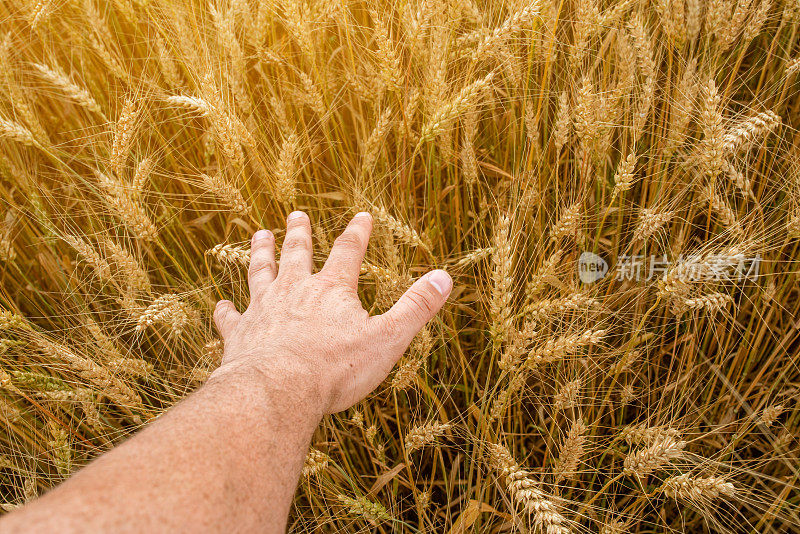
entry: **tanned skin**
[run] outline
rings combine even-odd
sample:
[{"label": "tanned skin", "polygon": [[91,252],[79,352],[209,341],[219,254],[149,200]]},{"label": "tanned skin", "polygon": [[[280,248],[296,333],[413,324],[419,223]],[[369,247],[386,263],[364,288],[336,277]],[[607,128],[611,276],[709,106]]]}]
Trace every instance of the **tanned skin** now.
[{"label": "tanned skin", "polygon": [[313,432],[324,415],[345,410],[366,396],[384,380],[418,331],[440,310],[452,289],[452,279],[442,270],[431,271],[416,281],[386,314],[370,317],[356,296],[359,272],[372,228],[372,217],[365,213],[356,215],[334,245],[321,271],[313,273],[311,224],[307,215],[298,211],[289,215],[279,269],[276,264],[274,236],[264,229],[253,234],[249,274],[250,306],[240,314],[230,301],[219,301],[213,316],[225,346],[222,364],[202,387],[130,439],[94,461],[47,494],[0,520],[0,532],[52,533],[137,532],[284,532],[292,499]]}]

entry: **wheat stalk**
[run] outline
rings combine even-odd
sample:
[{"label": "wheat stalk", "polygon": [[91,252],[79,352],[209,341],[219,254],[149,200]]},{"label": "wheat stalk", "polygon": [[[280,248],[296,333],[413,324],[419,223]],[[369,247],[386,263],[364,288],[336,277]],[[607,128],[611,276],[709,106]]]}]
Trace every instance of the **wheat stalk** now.
[{"label": "wheat stalk", "polygon": [[296,176],[298,172],[297,159],[299,148],[299,139],[297,135],[292,132],[284,141],[281,146],[275,171],[276,189],[276,199],[280,202],[294,204],[297,195]]},{"label": "wheat stalk", "polygon": [[210,103],[203,99],[198,97],[183,95],[172,95],[165,98],[167,103],[204,116],[211,114],[213,108]]},{"label": "wheat stalk", "polygon": [[124,277],[125,284],[135,289],[148,293],[152,290],[148,274],[140,264],[136,257],[126,249],[113,240],[107,239],[105,245],[109,252],[109,256],[115,264]]},{"label": "wheat stalk", "polygon": [[132,182],[131,189],[131,194],[136,198],[140,197],[144,192],[151,175],[154,166],[154,162],[151,158],[142,159],[137,166]]},{"label": "wheat stalk", "polygon": [[363,154],[361,164],[361,174],[366,175],[371,173],[382,147],[383,140],[392,125],[392,112],[391,108],[387,108],[380,114],[374,127],[364,144],[362,151]]},{"label": "wheat stalk", "polygon": [[717,216],[721,224],[735,237],[744,237],[744,231],[733,210],[722,197],[718,196],[712,181],[703,191],[703,196]]},{"label": "wheat stalk", "polygon": [[327,469],[330,462],[330,457],[323,452],[313,448],[311,448],[306,456],[302,470],[302,476],[306,477],[310,477],[318,475]]},{"label": "wheat stalk", "polygon": [[518,510],[532,518],[532,524],[548,534],[566,534],[570,532],[567,521],[559,512],[553,500],[539,488],[539,484],[531,478],[530,474],[521,467],[506,448],[498,444],[489,444],[489,464],[499,472],[505,481],[507,489],[515,506]]},{"label": "wheat stalk", "polygon": [[788,77],[800,71],[800,58],[796,58],[787,62],[785,69],[785,75]]},{"label": "wheat stalk", "polygon": [[736,488],[734,484],[726,481],[725,479],[717,477],[693,477],[688,474],[684,474],[665,479],[662,489],[666,495],[672,498],[695,502],[707,502],[719,499],[721,497],[733,498],[736,494]]},{"label": "wheat stalk", "polygon": [[214,258],[222,264],[238,264],[246,267],[249,266],[250,260],[250,250],[246,247],[227,244],[219,244],[208,250],[207,249],[206,254]]},{"label": "wheat stalk", "polygon": [[569,99],[567,91],[562,91],[559,96],[558,101],[558,114],[555,123],[553,138],[556,149],[556,154],[560,153],[562,149],[569,139],[571,120],[571,115],[569,105]]},{"label": "wheat stalk", "polygon": [[657,233],[673,218],[674,214],[668,211],[660,211],[656,209],[643,208],[639,215],[639,221],[632,237],[633,241],[645,241]]},{"label": "wheat stalk", "polygon": [[581,293],[575,293],[556,299],[546,299],[538,301],[533,301],[528,304],[524,311],[529,318],[536,321],[544,321],[557,314],[562,314],[570,310],[579,311],[595,308],[600,304],[597,299]]},{"label": "wheat stalk", "polygon": [[391,386],[397,390],[406,390],[412,386],[421,368],[430,354],[433,345],[433,341],[429,328],[424,328],[417,336],[412,343],[409,356],[401,362],[392,379]]},{"label": "wheat stalk", "polygon": [[513,35],[531,24],[535,18],[539,15],[541,8],[541,4],[539,0],[534,0],[529,2],[521,9],[513,11],[509,17],[499,26],[488,33],[480,36],[475,39],[477,43],[470,57],[474,62],[500,49]]},{"label": "wheat stalk", "polygon": [[577,470],[581,459],[585,452],[587,427],[580,419],[573,423],[560,447],[558,460],[554,470],[555,476],[557,482],[563,479],[574,480],[577,476]]},{"label": "wheat stalk", "polygon": [[405,450],[409,454],[415,451],[433,443],[450,429],[452,425],[445,423],[440,423],[435,421],[412,427],[405,436]]},{"label": "wheat stalk", "polygon": [[475,105],[479,99],[480,95],[487,91],[491,88],[494,76],[493,72],[488,74],[484,77],[462,88],[455,97],[443,105],[436,108],[429,120],[425,123],[420,132],[420,138],[419,145],[431,140],[441,134],[445,132],[447,127],[461,114]]},{"label": "wheat stalk", "polygon": [[159,295],[147,308],[145,308],[138,317],[136,326],[134,331],[140,333],[149,327],[158,324],[164,324],[169,326],[170,334],[175,337],[180,337],[184,331],[195,319],[195,313],[186,303],[182,301],[178,295],[170,294]]},{"label": "wheat stalk", "polygon": [[631,153],[620,163],[614,176],[614,182],[613,195],[614,197],[618,196],[621,192],[629,190],[632,186],[635,178],[634,169],[636,164],[637,158],[635,154]]},{"label": "wheat stalk", "polygon": [[122,175],[123,167],[129,151],[135,131],[136,122],[138,117],[139,109],[136,104],[132,99],[127,99],[123,107],[116,124],[112,147],[111,162],[111,166],[119,177]]},{"label": "wheat stalk", "polygon": [[593,330],[589,329],[584,332],[547,340],[544,344],[533,348],[527,355],[526,365],[532,368],[552,362],[575,354],[582,348],[599,343],[603,338],[606,332],[604,329]]},{"label": "wheat stalk", "polygon": [[758,419],[759,424],[763,424],[763,425],[768,427],[772,426],[778,418],[784,411],[784,407],[781,405],[774,405],[768,407],[764,409]]},{"label": "wheat stalk", "polygon": [[546,289],[548,281],[554,279],[557,266],[562,260],[564,253],[563,249],[558,249],[545,260],[542,265],[532,276],[526,287],[526,296],[529,301],[533,300],[541,294]]},{"label": "wheat stalk", "polygon": [[112,277],[110,267],[106,260],[94,249],[94,247],[78,236],[69,235],[65,235],[62,239],[80,254],[87,263],[93,268],[97,275],[102,280],[108,280]]},{"label": "wheat stalk", "polygon": [[62,90],[63,93],[81,106],[94,113],[103,116],[101,108],[89,92],[75,84],[63,73],[58,70],[39,63],[33,63],[32,65],[40,74],[44,78],[52,84]]},{"label": "wheat stalk", "polygon": [[128,189],[123,183],[99,171],[94,172],[101,186],[106,192],[105,198],[111,206],[114,212],[139,239],[150,241],[156,238],[158,231],[144,208],[132,198]]},{"label": "wheat stalk", "polygon": [[642,424],[625,426],[620,432],[619,437],[625,440],[629,445],[636,444],[651,444],[660,440],[670,438],[676,440],[680,439],[680,432],[675,428],[653,427]]},{"label": "wheat stalk", "polygon": [[701,161],[703,167],[713,178],[718,174],[724,165],[725,147],[725,135],[721,110],[721,98],[713,78],[704,86],[703,105],[700,122],[704,136],[702,147]]},{"label": "wheat stalk", "polygon": [[103,394],[120,406],[142,409],[142,400],[133,390],[122,381],[114,376],[104,367],[87,358],[77,355],[67,347],[40,336],[35,339],[35,343],[41,351],[57,362],[65,363],[82,378],[97,386]]},{"label": "wheat stalk", "polygon": [[0,118],[0,138],[6,138],[28,146],[34,146],[38,145],[33,133],[23,126],[15,122]]},{"label": "wheat stalk", "polygon": [[400,222],[397,218],[392,215],[384,207],[377,207],[371,212],[377,222],[386,227],[401,242],[405,244],[417,247],[429,248],[417,231],[407,224]]},{"label": "wheat stalk", "polygon": [[643,477],[669,464],[674,460],[683,457],[686,442],[677,440],[670,436],[665,436],[655,441],[647,447],[636,451],[626,456],[624,462],[624,474],[630,476]]},{"label": "wheat stalk", "polygon": [[220,173],[213,176],[203,174],[202,179],[205,186],[209,191],[221,200],[232,210],[236,213],[243,216],[247,216],[250,212],[250,208],[238,188],[226,180],[223,174]]},{"label": "wheat stalk", "polygon": [[157,49],[157,57],[160,69],[169,86],[173,89],[177,89],[181,87],[183,83],[179,68],[171,54],[167,45],[161,37],[157,37],[155,41]]},{"label": "wheat stalk", "polygon": [[511,307],[513,296],[513,269],[514,261],[513,250],[510,232],[511,228],[511,221],[507,216],[501,215],[498,220],[494,232],[492,254],[492,290],[489,314],[492,320],[491,332],[495,343],[500,343],[508,337],[513,328],[513,311]]},{"label": "wheat stalk", "polygon": [[514,395],[521,390],[522,390],[525,384],[526,374],[522,371],[514,372],[506,388],[497,395],[492,404],[488,418],[489,422],[493,422],[501,418]]},{"label": "wheat stalk", "polygon": [[336,496],[341,504],[347,508],[347,512],[353,515],[363,518],[371,524],[376,526],[384,522],[391,521],[392,517],[381,504],[370,500],[365,497],[359,497],[355,498],[340,494]]},{"label": "wheat stalk", "polygon": [[563,384],[556,392],[553,396],[553,410],[562,410],[576,406],[577,399],[582,385],[583,380],[579,378],[577,379]]},{"label": "wheat stalk", "polygon": [[722,144],[723,148],[726,152],[731,153],[744,147],[751,143],[758,137],[764,136],[777,128],[781,125],[781,119],[778,115],[771,111],[767,110],[745,120],[730,129],[725,135],[722,140]]},{"label": "wheat stalk", "polygon": [[581,217],[581,207],[580,203],[575,203],[563,210],[560,217],[553,225],[550,230],[550,241],[557,242],[566,237],[576,238],[580,231]]}]

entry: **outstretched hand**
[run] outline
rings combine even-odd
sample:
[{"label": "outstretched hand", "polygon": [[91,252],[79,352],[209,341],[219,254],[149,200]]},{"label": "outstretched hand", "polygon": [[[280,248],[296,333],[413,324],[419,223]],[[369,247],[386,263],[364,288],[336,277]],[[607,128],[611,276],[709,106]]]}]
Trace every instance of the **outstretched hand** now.
[{"label": "outstretched hand", "polygon": [[443,306],[452,288],[452,280],[444,270],[434,270],[424,275],[413,284],[390,310],[381,315],[371,317],[361,304],[357,294],[358,278],[372,228],[372,217],[367,213],[358,213],[337,239],[323,268],[317,273],[313,273],[311,224],[304,212],[293,212],[288,216],[286,236],[281,251],[280,269],[276,265],[274,236],[267,230],[260,230],[252,237],[251,260],[248,276],[251,300],[247,310],[240,314],[229,300],[218,301],[214,314],[215,322],[223,338],[225,348],[221,366],[211,378],[242,370],[251,377],[281,384],[294,395],[300,395],[310,408],[322,414],[345,410],[361,400],[384,380],[417,333]]},{"label": "outstretched hand", "polygon": [[230,531],[284,533],[291,501],[310,441],[322,415],[346,409],[362,399],[386,377],[418,331],[440,310],[452,288],[452,279],[442,270],[431,271],[416,281],[387,313],[370,318],[357,297],[357,282],[373,223],[369,214],[357,214],[335,244],[322,270],[313,274],[311,227],[308,215],[298,211],[289,215],[279,269],[276,264],[274,235],[263,229],[253,235],[249,273],[250,305],[241,315],[230,301],[218,302],[213,316],[225,343],[223,362],[203,386],[129,440],[91,463],[61,486],[2,520],[2,532],[128,532],[157,531],[226,532]]}]

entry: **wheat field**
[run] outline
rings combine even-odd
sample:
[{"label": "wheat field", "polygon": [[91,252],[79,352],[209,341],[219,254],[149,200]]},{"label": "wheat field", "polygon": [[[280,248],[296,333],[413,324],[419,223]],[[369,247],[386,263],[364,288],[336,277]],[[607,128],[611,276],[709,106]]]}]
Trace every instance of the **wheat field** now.
[{"label": "wheat field", "polygon": [[376,228],[362,271],[361,298],[371,313],[384,311],[416,277],[432,267],[447,269],[456,282],[449,304],[416,340],[388,380],[353,410],[326,417],[313,440],[290,516],[290,532],[540,532],[551,534],[574,532],[797,532],[800,528],[800,464],[798,460],[800,297],[797,274],[800,242],[800,4],[795,0],[210,0],[0,0],[0,501],[7,512],[40,494],[139,429],[203,383],[222,355],[210,312],[221,297],[247,307],[248,238],[261,227],[281,238],[287,213],[302,209],[311,216],[318,263],[354,212],[370,211]]}]

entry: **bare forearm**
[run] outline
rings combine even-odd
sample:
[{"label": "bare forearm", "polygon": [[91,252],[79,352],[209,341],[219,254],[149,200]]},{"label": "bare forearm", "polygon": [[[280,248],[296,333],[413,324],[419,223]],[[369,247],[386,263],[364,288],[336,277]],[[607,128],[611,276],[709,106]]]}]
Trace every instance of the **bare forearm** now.
[{"label": "bare forearm", "polygon": [[305,404],[293,384],[281,383],[280,372],[268,377],[256,376],[260,371],[234,369],[210,380],[206,385],[139,434],[85,468],[60,487],[0,523],[3,531],[47,532],[168,531],[224,531],[235,525],[237,529],[282,532],[308,444],[321,415]]},{"label": "bare forearm", "polygon": [[220,367],[202,389],[135,437],[82,470],[62,486],[0,522],[2,532],[97,532],[186,531],[190,532],[253,531],[276,533],[284,531],[290,503],[311,436],[322,415],[348,409],[381,384],[416,334],[443,305],[452,288],[452,279],[443,271],[435,270],[418,279],[388,312],[371,318],[360,302],[357,291],[360,270],[373,222],[368,213],[358,213],[335,243],[320,273],[313,274],[310,221],[303,212],[289,214],[279,270],[276,263],[274,235],[263,229],[252,238],[249,270],[250,304],[242,315],[230,301],[219,301],[213,316],[226,346]]}]

